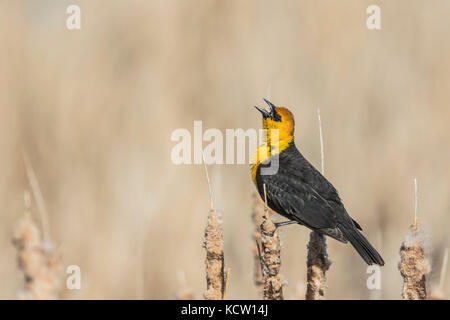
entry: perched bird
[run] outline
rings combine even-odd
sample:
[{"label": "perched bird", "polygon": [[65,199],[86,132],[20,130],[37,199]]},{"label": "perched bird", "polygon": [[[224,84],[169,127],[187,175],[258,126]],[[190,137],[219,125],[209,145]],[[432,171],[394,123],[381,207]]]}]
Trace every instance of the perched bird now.
[{"label": "perched bird", "polygon": [[252,178],[262,199],[264,200],[264,184],[266,190],[267,204],[271,209],[290,220],[276,224],[278,226],[297,223],[305,226],[321,234],[329,236],[343,243],[350,242],[366,263],[370,265],[375,264],[382,266],[384,262],[381,256],[361,233],[362,229],[360,225],[350,217],[343,205],[337,191],[329,181],[306,160],[296,147],[294,141],[294,119],[292,113],[286,108],[274,105],[269,101],[264,99],[271,111],[256,107],[263,115],[263,129],[267,129],[267,136],[254,155],[251,169],[252,173]]}]

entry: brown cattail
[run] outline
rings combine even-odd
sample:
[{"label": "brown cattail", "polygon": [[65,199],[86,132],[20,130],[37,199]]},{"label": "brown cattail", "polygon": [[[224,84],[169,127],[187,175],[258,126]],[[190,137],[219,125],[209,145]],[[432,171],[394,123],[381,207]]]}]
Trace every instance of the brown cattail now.
[{"label": "brown cattail", "polygon": [[29,193],[25,193],[25,214],[19,221],[14,230],[13,237],[13,243],[17,250],[17,259],[20,270],[24,273],[25,283],[23,291],[19,295],[19,299],[57,299],[59,295],[59,291],[61,283],[61,265],[60,260],[49,241],[43,241],[40,230],[36,225],[31,216],[30,205],[30,198]]},{"label": "brown cattail", "polygon": [[260,295],[262,295],[264,290],[264,282],[262,273],[261,262],[261,255],[260,251],[261,243],[261,224],[263,223],[264,211],[264,204],[261,200],[258,194],[255,191],[252,196],[253,200],[252,221],[254,226],[253,239],[254,272],[254,282],[257,288]]},{"label": "brown cattail", "polygon": [[211,185],[204,157],[203,159],[210,197],[210,205],[211,205],[207,220],[207,225],[205,230],[204,243],[204,247],[206,250],[206,258],[205,262],[206,266],[206,271],[207,289],[204,295],[205,299],[210,300],[220,300],[224,298],[225,286],[224,260],[223,243],[223,228],[222,226],[223,222],[221,213],[215,210],[214,207]]},{"label": "brown cattail", "polygon": [[423,300],[427,298],[426,281],[426,275],[429,271],[429,264],[425,256],[423,236],[419,231],[418,222],[418,187],[417,178],[414,178],[415,201],[414,210],[414,221],[410,228],[410,233],[402,243],[400,250],[400,254],[401,260],[398,265],[399,270],[404,280],[402,292],[402,298],[408,300]]},{"label": "brown cattail", "polygon": [[219,212],[212,210],[209,212],[207,225],[205,232],[204,248],[206,249],[206,269],[207,289],[205,293],[205,299],[212,300],[218,300],[223,299],[224,289],[225,289],[224,268],[224,261],[222,229],[222,216]]},{"label": "brown cattail", "polygon": [[282,279],[280,274],[281,262],[280,256],[281,252],[281,247],[279,234],[274,224],[271,220],[267,206],[266,192],[264,184],[265,203],[265,207],[263,219],[263,223],[261,225],[261,233],[262,255],[264,287],[263,296],[265,300],[283,300],[282,285]]},{"label": "brown cattail", "polygon": [[332,263],[328,260],[328,256],[326,250],[326,240],[324,236],[314,231],[310,232],[310,239],[307,246],[308,250],[307,261],[307,286],[305,298],[307,300],[319,300],[323,299],[326,286],[326,272]]},{"label": "brown cattail", "polygon": [[423,240],[416,224],[411,225],[411,233],[403,242],[400,249],[400,254],[401,260],[398,266],[400,272],[403,278],[402,298],[408,300],[423,300],[427,298],[426,281],[426,276],[429,271],[429,265],[425,255]]},{"label": "brown cattail", "polygon": [[[326,249],[326,237],[314,231],[310,232],[310,239],[307,247],[308,251],[307,260],[307,286],[305,298],[307,300],[320,300],[324,298],[324,296],[326,285],[326,272],[332,263],[328,259],[328,255]],[[318,111],[319,130],[321,151],[321,171],[324,175],[324,149],[321,118],[319,108]]]}]

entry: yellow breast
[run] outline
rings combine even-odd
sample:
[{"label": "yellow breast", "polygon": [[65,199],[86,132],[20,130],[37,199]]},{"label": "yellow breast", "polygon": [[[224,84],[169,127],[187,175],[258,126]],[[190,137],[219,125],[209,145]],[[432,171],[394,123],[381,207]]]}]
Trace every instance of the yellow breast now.
[{"label": "yellow breast", "polygon": [[272,133],[270,140],[269,138],[270,144],[269,146],[267,142],[262,143],[257,149],[254,155],[253,154],[251,165],[252,179],[256,186],[256,173],[258,168],[260,164],[270,158],[270,157],[280,153],[288,147],[290,142],[292,141],[292,137],[285,139],[275,139]]},{"label": "yellow breast", "polygon": [[257,149],[255,153],[252,158],[251,167],[252,179],[256,186],[256,173],[258,168],[260,164],[269,158],[270,158],[270,149],[267,144],[267,143],[263,142]]}]

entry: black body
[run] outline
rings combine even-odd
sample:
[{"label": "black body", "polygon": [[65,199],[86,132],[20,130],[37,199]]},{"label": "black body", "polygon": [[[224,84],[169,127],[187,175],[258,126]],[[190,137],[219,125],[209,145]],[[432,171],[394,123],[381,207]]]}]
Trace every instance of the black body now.
[{"label": "black body", "polygon": [[319,233],[330,236],[337,240],[345,243],[350,242],[368,265],[373,264],[384,265],[384,261],[380,255],[360,232],[361,228],[358,223],[350,217],[343,205],[337,191],[329,181],[306,160],[298,150],[293,141],[279,155],[279,171],[273,175],[261,175],[261,168],[270,164],[264,163],[259,166],[256,173],[256,182],[260,196],[264,199],[264,184],[266,185],[267,201],[270,208],[288,219],[293,220]]}]

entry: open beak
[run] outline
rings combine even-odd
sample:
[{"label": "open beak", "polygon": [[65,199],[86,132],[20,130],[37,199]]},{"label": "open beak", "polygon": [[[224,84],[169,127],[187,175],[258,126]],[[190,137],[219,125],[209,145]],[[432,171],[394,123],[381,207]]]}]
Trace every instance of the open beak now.
[{"label": "open beak", "polygon": [[270,113],[266,110],[262,108],[255,106],[255,108],[259,111],[260,111],[264,118],[266,118],[270,117]]},{"label": "open beak", "polygon": [[277,107],[268,100],[264,98],[263,100],[267,103],[270,109],[270,113],[274,113],[275,111],[275,107]]},{"label": "open beak", "polygon": [[270,111],[268,111],[259,107],[255,106],[256,109],[261,112],[264,118],[272,118],[272,117],[275,113],[275,107],[277,107],[268,100],[264,98],[263,99],[268,105],[270,109]]}]

